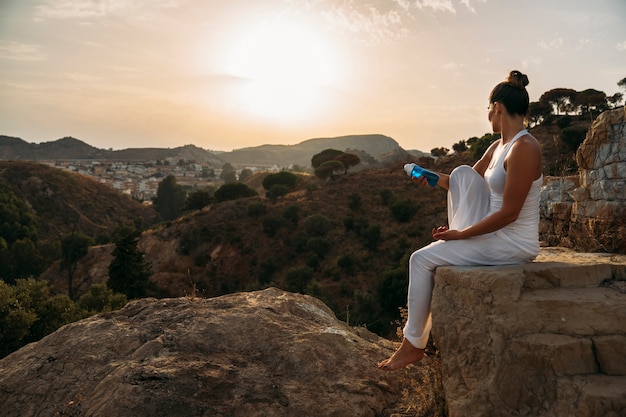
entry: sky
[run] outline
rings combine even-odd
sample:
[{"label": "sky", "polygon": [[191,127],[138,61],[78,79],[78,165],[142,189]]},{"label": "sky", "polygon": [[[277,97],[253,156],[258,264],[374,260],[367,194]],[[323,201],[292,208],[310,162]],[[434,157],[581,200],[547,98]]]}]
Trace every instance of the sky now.
[{"label": "sky", "polygon": [[264,144],[295,144],[308,139],[358,134],[382,134],[394,138],[404,149],[428,151],[490,132],[487,116],[488,92],[512,70],[519,70],[528,75],[531,102],[552,88],[595,89],[610,95],[623,91],[616,83],[626,77],[626,0],[95,0],[0,0],[0,135],[14,136],[35,144],[72,136],[98,148],[117,149],[144,147],[171,148],[191,144],[209,150],[225,151]]}]

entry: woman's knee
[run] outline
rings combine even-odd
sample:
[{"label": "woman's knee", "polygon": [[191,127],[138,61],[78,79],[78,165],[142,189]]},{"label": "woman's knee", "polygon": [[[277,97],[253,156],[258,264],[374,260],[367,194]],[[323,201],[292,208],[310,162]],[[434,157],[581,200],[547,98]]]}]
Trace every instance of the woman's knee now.
[{"label": "woman's knee", "polygon": [[419,250],[412,253],[410,257],[409,262],[410,271],[415,271],[419,269],[430,271],[434,269],[434,268],[428,260],[420,250]]}]

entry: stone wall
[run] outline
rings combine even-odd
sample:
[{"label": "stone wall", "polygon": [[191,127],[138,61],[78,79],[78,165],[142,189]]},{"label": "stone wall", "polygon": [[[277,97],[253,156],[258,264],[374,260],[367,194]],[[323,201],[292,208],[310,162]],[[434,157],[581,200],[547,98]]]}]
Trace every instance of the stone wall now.
[{"label": "stone wall", "polygon": [[540,232],[542,240],[548,245],[557,245],[585,251],[602,251],[616,253],[626,253],[626,107],[603,112],[594,122],[588,132],[586,138],[577,151],[576,160],[579,167],[579,175],[572,177],[549,177],[545,180],[541,198],[541,217]]},{"label": "stone wall", "polygon": [[442,267],[437,270],[432,304],[433,318],[433,336],[440,349],[443,369],[443,382],[449,417],[525,416],[542,417],[614,417],[626,415],[626,255],[577,253],[561,248],[544,248],[535,262],[515,266],[485,267]]}]

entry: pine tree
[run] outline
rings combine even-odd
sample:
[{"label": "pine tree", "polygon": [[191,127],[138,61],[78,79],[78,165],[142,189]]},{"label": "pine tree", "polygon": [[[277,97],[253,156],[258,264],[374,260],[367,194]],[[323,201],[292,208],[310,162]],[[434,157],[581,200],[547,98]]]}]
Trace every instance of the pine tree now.
[{"label": "pine tree", "polygon": [[144,259],[144,254],[136,247],[140,232],[134,229],[122,232],[115,241],[116,246],[113,252],[114,258],[109,267],[109,278],[107,284],[109,288],[116,292],[124,294],[130,299],[142,298],[147,296],[150,288],[150,283],[149,278],[152,273],[150,265]]}]

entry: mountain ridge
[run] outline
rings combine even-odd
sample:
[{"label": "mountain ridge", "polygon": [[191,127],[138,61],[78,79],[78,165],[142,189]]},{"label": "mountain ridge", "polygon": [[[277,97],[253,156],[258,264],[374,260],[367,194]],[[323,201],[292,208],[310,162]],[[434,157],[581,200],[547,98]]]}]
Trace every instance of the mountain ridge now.
[{"label": "mountain ridge", "polygon": [[221,166],[225,163],[242,166],[267,165],[271,166],[275,165],[283,167],[293,165],[309,166],[311,157],[315,154],[329,148],[347,151],[363,152],[379,162],[393,158],[406,156],[410,154],[420,156],[427,155],[418,151],[406,152],[393,138],[380,134],[362,134],[325,138],[312,138],[293,145],[266,144],[252,147],[247,147],[225,152],[213,152],[190,144],[173,148],[162,148],[152,147],[109,150],[94,147],[81,140],[68,136],[56,140],[35,144],[16,137],[0,135],[0,159],[9,160],[59,160],[88,159],[130,161],[141,161],[174,158],[193,160],[200,163],[204,162],[216,167]]}]

